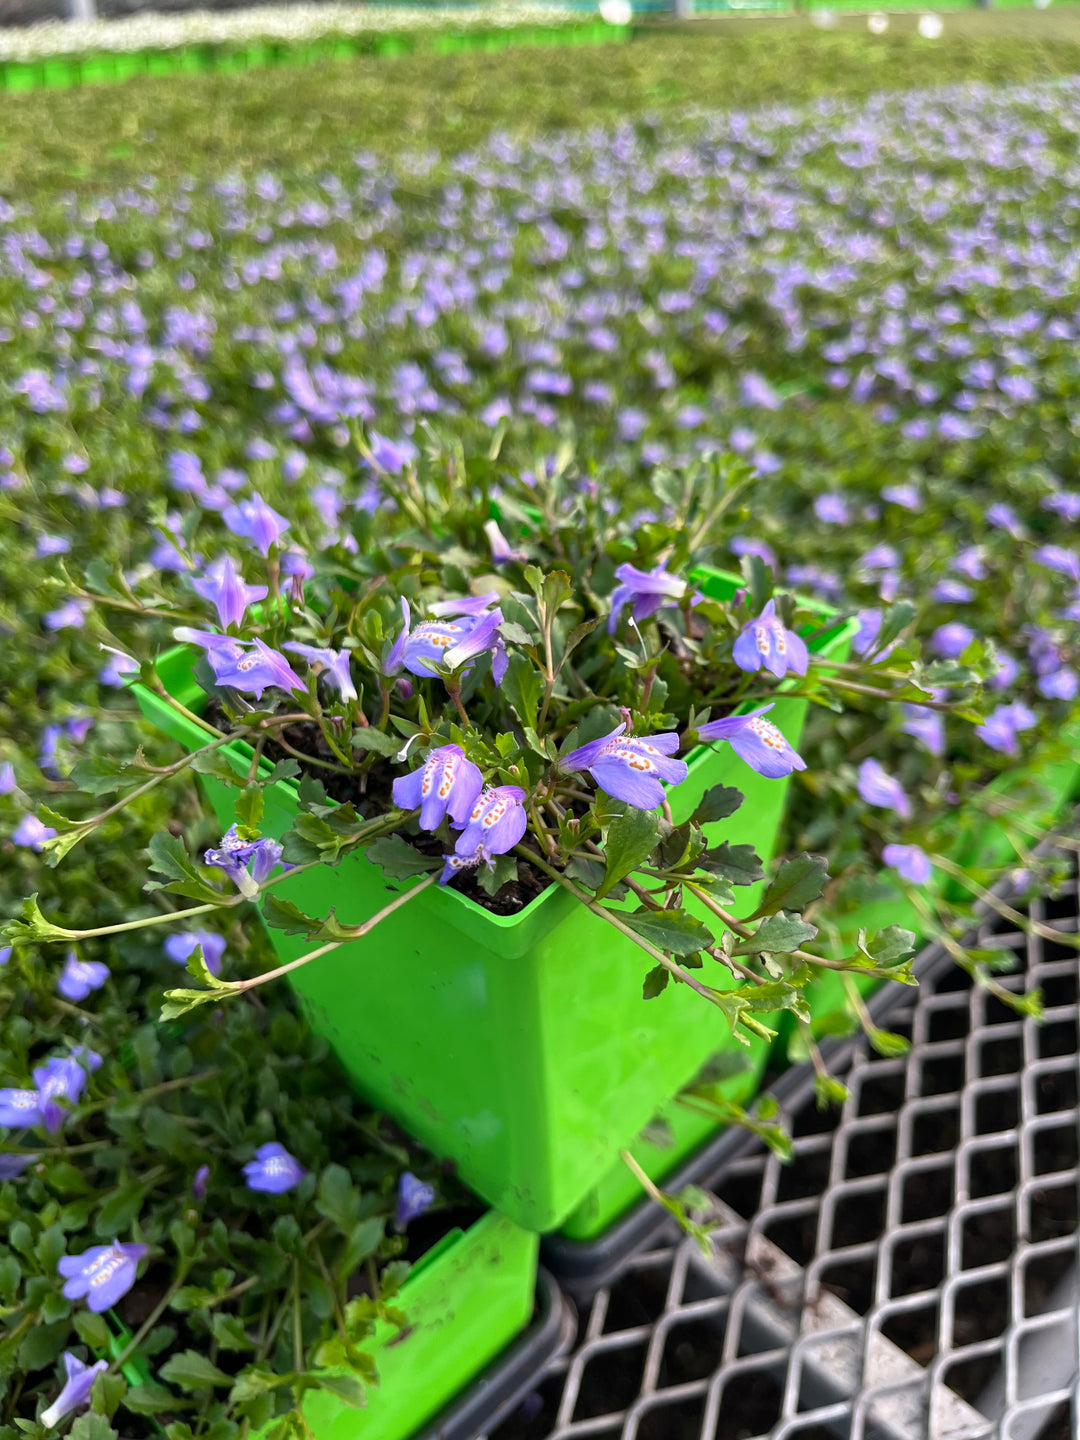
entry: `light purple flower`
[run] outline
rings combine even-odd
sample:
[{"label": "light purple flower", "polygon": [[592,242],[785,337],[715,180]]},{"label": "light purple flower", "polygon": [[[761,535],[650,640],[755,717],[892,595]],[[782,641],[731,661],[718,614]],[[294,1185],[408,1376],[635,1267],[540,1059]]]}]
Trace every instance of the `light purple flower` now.
[{"label": "light purple flower", "polygon": [[767,778],[782,778],[797,770],[801,771],[807,768],[805,763],[774,724],[763,718],[774,706],[770,704],[748,714],[729,716],[697,727],[698,739],[708,742],[727,740],[736,754],[755,771]]},{"label": "light purple flower", "polygon": [[8,945],[6,946],[0,946],[0,967],[4,966],[10,961],[13,951],[13,946]]},{"label": "light purple flower", "polygon": [[686,591],[686,582],[668,573],[662,563],[649,572],[644,572],[627,563],[618,567],[614,574],[620,582],[610,596],[611,610],[608,621],[608,632],[615,633],[623,608],[630,603],[633,620],[640,621],[653,615],[664,603],[681,599]]},{"label": "light purple flower", "polygon": [[308,1171],[278,1142],[270,1142],[259,1147],[253,1160],[246,1163],[243,1168],[247,1186],[252,1190],[277,1194],[291,1190],[301,1182]]},{"label": "light purple flower", "polygon": [[224,835],[218,847],[208,849],[204,855],[205,863],[222,869],[245,897],[252,898],[258,894],[259,888],[281,861],[282,847],[277,841],[267,838],[248,841],[239,837],[235,823]]},{"label": "light purple flower", "polygon": [[769,567],[775,569],[777,562],[775,551],[765,541],[749,537],[735,536],[729,543],[730,550],[738,556],[749,555],[757,556]]},{"label": "light purple flower", "polygon": [[16,778],[13,764],[9,761],[0,762],[0,795],[11,794],[16,787]]},{"label": "light purple flower", "polygon": [[930,637],[931,648],[944,658],[957,659],[975,638],[975,632],[969,627],[959,622],[949,622],[937,628]]},{"label": "light purple flower", "polygon": [[814,498],[813,507],[816,517],[825,524],[848,525],[851,520],[851,513],[848,503],[842,495],[834,493],[826,493]]},{"label": "light purple flower", "polygon": [[282,655],[257,638],[249,642],[240,642],[227,637],[179,626],[174,632],[178,639],[203,646],[218,683],[255,696],[259,700],[267,688],[279,688],[288,692],[305,692],[307,687]]},{"label": "light purple flower", "polygon": [[429,1208],[436,1198],[436,1193],[434,1187],[420,1180],[410,1172],[406,1171],[400,1176],[397,1203],[395,1211],[395,1223],[403,1229],[410,1221],[419,1217]]},{"label": "light purple flower", "polygon": [[203,957],[211,974],[216,976],[221,973],[223,956],[226,946],[225,937],[215,932],[198,930],[169,935],[165,941],[163,947],[166,956],[175,963],[184,965],[198,945],[202,947]]},{"label": "light purple flower", "polygon": [[227,507],[222,511],[222,519],[231,532],[239,537],[249,539],[260,553],[267,556],[280,537],[289,527],[289,521],[270,507],[257,492],[252,498]]},{"label": "light purple flower", "polygon": [[765,605],[760,616],[746,625],[734,643],[733,657],[737,666],[746,672],[755,672],[763,667],[780,679],[789,671],[798,675],[805,675],[808,664],[808,653],[805,643],[795,632],[786,629],[775,613],[775,601],[770,599]]},{"label": "light purple flower", "polygon": [[938,711],[932,710],[916,704],[901,704],[902,720],[899,728],[905,733],[919,740],[932,755],[939,756],[944,753],[945,738],[944,729],[944,716]]},{"label": "light purple flower", "polygon": [[497,521],[491,519],[482,526],[489,543],[492,565],[499,566],[515,561],[524,561],[527,557],[527,553],[522,550],[512,548],[502,533]]},{"label": "light purple flower", "polygon": [[138,661],[113,647],[102,645],[100,648],[111,656],[98,675],[99,683],[114,688],[123,687],[125,677],[139,673],[140,667]]},{"label": "light purple flower", "polygon": [[191,1190],[193,1197],[197,1200],[204,1199],[207,1191],[210,1169],[209,1165],[205,1164],[198,1168],[192,1180]]},{"label": "light purple flower", "polygon": [[1020,667],[1017,661],[1011,655],[998,651],[995,657],[998,662],[998,668],[990,678],[988,682],[991,688],[998,690],[1004,690],[1009,688],[1018,676]]},{"label": "light purple flower", "polygon": [[0,1092],[0,1126],[19,1129],[36,1127],[45,1123],[42,1107],[42,1098],[37,1088],[2,1088]]},{"label": "light purple flower", "polygon": [[222,555],[207,568],[202,576],[192,578],[191,583],[198,594],[215,606],[222,629],[241,625],[248,605],[266,598],[269,589],[264,585],[247,585],[229,555]]},{"label": "light purple flower", "polygon": [[644,810],[653,810],[663,802],[665,795],[663,783],[676,784],[687,778],[688,768],[684,761],[673,758],[680,745],[680,736],[670,732],[644,737],[625,735],[625,721],[608,735],[589,742],[562,757],[559,767],[566,772],[587,770],[598,787],[614,798]]},{"label": "light purple flower", "polygon": [[71,1412],[89,1403],[93,1384],[97,1375],[108,1369],[108,1361],[102,1358],[90,1365],[85,1364],[70,1352],[65,1351],[63,1355],[66,1373],[66,1381],[56,1400],[41,1413],[39,1423],[46,1429],[51,1428]]},{"label": "light purple flower", "polygon": [[377,467],[389,473],[399,473],[415,462],[419,453],[415,444],[406,439],[393,441],[371,429],[368,433],[368,447],[371,453],[372,460]]},{"label": "light purple flower", "polygon": [[393,800],[402,810],[420,808],[420,826],[427,831],[435,830],[447,814],[459,828],[467,823],[483,787],[483,777],[478,767],[467,759],[459,745],[447,745],[431,751],[421,768],[393,781]]},{"label": "light purple flower", "polygon": [[492,856],[508,852],[521,840],[527,825],[527,816],[522,802],[526,792],[518,786],[485,786],[476,800],[463,829],[455,844],[455,854],[468,859],[479,857],[484,863],[489,863]]},{"label": "light purple flower", "polygon": [[1065,575],[1075,583],[1080,582],[1080,557],[1073,551],[1057,545],[1048,544],[1036,548],[1032,555],[1033,560],[1044,567]]},{"label": "light purple flower", "polygon": [[852,649],[860,656],[864,656],[872,650],[875,644],[883,622],[883,613],[877,609],[865,609],[859,611],[857,616],[859,627],[852,640]]},{"label": "light purple flower", "polygon": [[33,1076],[39,1098],[41,1118],[47,1130],[54,1132],[61,1127],[66,1112],[59,1102],[63,1099],[69,1105],[76,1105],[84,1092],[89,1074],[99,1069],[102,1063],[101,1056],[85,1047],[78,1047],[70,1057],[54,1057],[34,1069]]},{"label": "light purple flower", "polygon": [[[407,601],[403,597],[401,603],[406,625],[388,655],[382,671],[389,677],[402,668],[421,678],[429,678],[436,672],[433,665],[444,664],[455,670],[485,650],[492,651],[492,675],[498,685],[504,676],[508,660],[498,627],[503,622],[499,609],[480,614],[459,613],[459,618],[444,618],[421,622],[409,630],[411,615]],[[479,604],[484,597],[474,597]]]},{"label": "light purple flower", "polygon": [[907,482],[883,487],[881,493],[882,498],[888,502],[895,504],[910,511],[916,512],[922,509],[921,497],[917,486]]},{"label": "light purple flower", "polygon": [[348,651],[314,647],[297,642],[285,642],[283,648],[299,655],[313,665],[320,665],[327,683],[340,694],[344,701],[354,700],[359,697],[352,679],[350,669],[350,655]]},{"label": "light purple flower", "polygon": [[1038,724],[1038,717],[1032,710],[1021,702],[1017,701],[1010,704],[998,707],[988,715],[984,723],[975,728],[975,733],[989,746],[1012,757],[1019,753],[1018,734]]},{"label": "light purple flower", "polygon": [[91,1247],[80,1255],[60,1257],[58,1264],[59,1273],[68,1279],[62,1290],[67,1299],[76,1299],[86,1296],[89,1308],[96,1313],[107,1310],[117,1303],[135,1282],[138,1262],[148,1253],[148,1245],[135,1243],[119,1243],[115,1241],[109,1245]]},{"label": "light purple flower", "polygon": [[53,632],[68,628],[81,628],[85,625],[86,615],[89,609],[88,602],[78,599],[72,599],[44,615],[44,623],[47,629]]},{"label": "light purple flower", "polygon": [[885,863],[896,870],[901,877],[913,884],[924,885],[931,879],[932,865],[931,857],[920,847],[914,844],[894,844],[885,845],[882,853]]},{"label": "light purple flower", "polygon": [[873,759],[867,759],[860,766],[858,772],[858,793],[867,804],[892,810],[905,819],[910,818],[911,808],[910,801],[898,781],[887,774],[879,762]]},{"label": "light purple flower", "polygon": [[1036,683],[1039,691],[1046,698],[1072,701],[1080,690],[1080,680],[1074,670],[1065,667],[1039,676]]},{"label": "light purple flower", "polygon": [[13,1152],[0,1155],[0,1181],[16,1180],[37,1157],[36,1152]]},{"label": "light purple flower", "polygon": [[102,962],[80,960],[74,951],[69,951],[62,971],[58,979],[56,987],[58,993],[68,1000],[74,1002],[82,1001],[93,991],[102,987],[110,976],[108,966]]}]

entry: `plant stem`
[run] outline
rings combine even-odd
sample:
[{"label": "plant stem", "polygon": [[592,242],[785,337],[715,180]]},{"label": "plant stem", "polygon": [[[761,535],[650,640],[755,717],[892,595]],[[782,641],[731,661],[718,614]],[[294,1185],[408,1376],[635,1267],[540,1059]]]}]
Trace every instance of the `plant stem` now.
[{"label": "plant stem", "polygon": [[188,1261],[181,1264],[171,1286],[120,1354],[110,1363],[107,1374],[115,1374],[130,1356],[137,1351],[138,1347],[149,1333],[183,1284],[190,1267]]},{"label": "plant stem", "polygon": [[1047,940],[1080,950],[1080,935],[1074,932],[1065,932],[1031,919],[1007,904],[992,892],[971,878],[962,867],[943,856],[935,855],[933,863],[958,879],[973,894],[1026,933],[1033,933]]}]

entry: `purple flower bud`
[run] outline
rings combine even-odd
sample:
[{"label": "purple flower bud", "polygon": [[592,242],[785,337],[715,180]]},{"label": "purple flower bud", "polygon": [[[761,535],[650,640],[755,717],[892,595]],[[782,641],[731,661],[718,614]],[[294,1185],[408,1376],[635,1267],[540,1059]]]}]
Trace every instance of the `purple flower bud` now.
[{"label": "purple flower bud", "polygon": [[466,825],[483,787],[483,779],[480,769],[467,759],[458,745],[448,745],[431,751],[422,767],[393,781],[393,802],[403,809],[420,808],[420,826],[426,830],[435,830],[447,814],[458,827]]},{"label": "purple flower bud", "polygon": [[296,1187],[308,1172],[279,1142],[270,1142],[259,1147],[253,1160],[243,1166],[248,1189],[270,1193],[283,1193]]},{"label": "purple flower bud", "polygon": [[492,565],[499,566],[515,561],[523,561],[527,559],[527,552],[512,548],[501,531],[497,521],[491,519],[482,526],[489,543]]},{"label": "purple flower bud", "polygon": [[858,793],[867,804],[892,810],[906,820],[911,814],[910,802],[899,782],[885,772],[879,762],[869,758],[860,765],[858,773]]},{"label": "purple flower bud", "polygon": [[210,1169],[209,1165],[205,1164],[198,1168],[193,1178],[191,1188],[193,1197],[198,1200],[204,1199],[207,1191]]},{"label": "purple flower bud", "polygon": [[266,585],[248,586],[244,581],[230,556],[222,555],[208,567],[202,577],[193,577],[191,583],[196,592],[215,606],[222,629],[242,625],[247,607],[252,603],[264,599],[269,592]]},{"label": "purple flower bud", "polygon": [[622,611],[627,604],[631,604],[631,613],[635,621],[640,621],[653,615],[665,602],[681,599],[686,591],[686,582],[668,573],[662,563],[649,572],[644,572],[629,564],[623,564],[616,569],[615,576],[621,582],[610,596],[611,610],[608,621],[608,632],[615,633]]},{"label": "purple flower bud", "polygon": [[77,1002],[84,999],[93,991],[102,987],[110,976],[108,966],[102,962],[83,961],[78,958],[74,951],[69,951],[66,960],[65,965],[58,979],[56,988],[59,994],[70,1001]]},{"label": "purple flower bud", "polygon": [[781,678],[789,671],[798,675],[805,675],[808,665],[808,653],[805,643],[797,634],[785,628],[775,613],[775,601],[770,599],[765,605],[760,616],[746,625],[733,646],[733,657],[737,666],[746,672],[755,672],[764,667],[777,678]]},{"label": "purple flower bud", "polygon": [[222,518],[231,532],[242,538],[249,539],[260,553],[267,557],[271,548],[289,527],[289,521],[270,507],[257,492],[252,498],[227,507],[222,513]]},{"label": "purple flower bud", "polygon": [[587,770],[598,787],[614,798],[644,810],[653,810],[663,802],[665,794],[662,782],[677,784],[686,778],[689,769],[684,761],[673,758],[680,745],[679,735],[670,732],[644,737],[625,735],[626,724],[622,723],[608,735],[590,742],[570,752],[559,761],[560,769],[566,772]]},{"label": "purple flower bud", "polygon": [[920,847],[914,844],[890,844],[885,846],[882,853],[885,863],[896,870],[902,878],[915,885],[925,885],[931,879],[932,865],[931,857]]},{"label": "purple flower bud", "polygon": [[774,706],[770,704],[749,714],[729,716],[698,727],[697,732],[699,740],[710,742],[726,739],[740,758],[758,773],[767,778],[782,778],[797,770],[806,770],[806,764],[774,724],[762,718]]},{"label": "purple flower bud", "polygon": [[300,655],[311,664],[320,666],[328,684],[338,691],[344,701],[355,700],[358,696],[350,671],[350,656],[348,651],[314,647],[296,642],[286,642],[282,648]]},{"label": "purple flower bud", "polygon": [[410,1172],[406,1171],[400,1176],[395,1214],[395,1223],[402,1228],[425,1212],[435,1200],[436,1194],[434,1187],[420,1180]]},{"label": "purple flower bud", "polygon": [[120,1244],[115,1241],[109,1245],[92,1247],[80,1255],[62,1257],[58,1263],[59,1273],[68,1279],[62,1290],[67,1299],[76,1299],[86,1296],[90,1310],[100,1312],[109,1309],[123,1297],[135,1282],[138,1262],[148,1253],[148,1245],[132,1243]]},{"label": "purple flower bud", "polygon": [[98,674],[99,683],[114,688],[123,687],[125,677],[138,674],[140,667],[137,661],[120,651],[108,646],[103,645],[99,647],[112,657]]},{"label": "purple flower bud", "polygon": [[108,1369],[108,1360],[101,1359],[90,1365],[85,1364],[68,1351],[63,1354],[67,1380],[56,1400],[41,1413],[40,1424],[47,1429],[52,1428],[69,1413],[89,1403],[93,1383],[98,1374]]},{"label": "purple flower bud", "polygon": [[205,962],[210,973],[215,976],[221,973],[223,956],[226,946],[225,937],[217,933],[203,930],[172,934],[165,941],[163,947],[166,956],[175,963],[184,965],[197,946],[201,946]]}]

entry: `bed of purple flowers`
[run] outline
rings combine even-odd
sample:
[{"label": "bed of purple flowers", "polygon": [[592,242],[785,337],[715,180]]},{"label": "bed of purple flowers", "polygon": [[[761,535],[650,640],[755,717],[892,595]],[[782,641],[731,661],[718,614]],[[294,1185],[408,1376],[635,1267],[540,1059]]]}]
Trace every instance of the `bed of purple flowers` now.
[{"label": "bed of purple flowers", "polygon": [[[205,654],[201,673],[227,727],[324,779],[369,777],[381,808],[357,814],[356,840],[443,883],[500,889],[520,863],[598,906],[653,857],[638,936],[663,972],[708,992],[697,954],[798,1007],[796,975],[815,938],[796,915],[766,974],[726,915],[724,864],[666,826],[662,798],[694,739],[730,745],[761,775],[799,771],[788,851],[825,852],[836,880],[892,871],[920,886],[939,863],[936,834],[985,781],[1064,729],[1077,694],[1076,245],[1080,87],[1071,81],[1006,92],[976,88],[665,122],[524,142],[501,136],[458,158],[416,155],[390,167],[362,152],[344,173],[156,181],[42,208],[0,201],[0,342],[11,419],[0,446],[2,625],[11,636],[1,771],[10,914],[32,889],[40,894],[2,952],[4,1152],[0,1294],[14,1328],[0,1345],[4,1435],[35,1434],[95,1393],[104,1412],[171,1414],[169,1436],[231,1436],[268,1401],[174,1365],[175,1388],[126,1397],[95,1305],[141,1277],[148,1304],[130,1317],[150,1360],[204,1345],[231,1386],[242,1363],[305,1377],[323,1339],[318,1259],[306,1248],[300,1366],[287,1329],[247,1304],[285,1305],[292,1278],[267,1271],[264,1226],[331,1227],[334,1275],[353,1258],[357,1230],[388,1267],[415,1196],[409,1158],[322,1079],[317,1123],[298,1077],[280,1114],[281,1077],[238,1076],[250,1040],[323,1064],[275,993],[245,915],[292,860],[260,837],[257,783],[233,832],[209,834],[190,787],[220,737],[192,765],[154,743],[135,754],[123,685],[179,634]],[[747,698],[764,711],[778,676],[802,678],[795,588],[861,616],[859,671],[805,666],[814,716],[798,757],[777,744],[767,718],[732,713]],[[734,605],[700,600],[690,572],[696,562],[745,563],[746,592]],[[204,987],[174,996],[172,1013],[201,1004],[174,1032],[157,1024],[165,965],[187,962]],[[203,1206],[246,1218],[254,1191],[282,1193],[295,1208],[228,1235]],[[193,867],[145,896],[145,846]],[[688,887],[711,900],[716,934],[674,917]],[[359,1124],[374,1149],[346,1172],[330,1144]],[[237,1081],[237,1108],[199,1131],[222,1073]],[[682,937],[657,945],[656,907]]]}]

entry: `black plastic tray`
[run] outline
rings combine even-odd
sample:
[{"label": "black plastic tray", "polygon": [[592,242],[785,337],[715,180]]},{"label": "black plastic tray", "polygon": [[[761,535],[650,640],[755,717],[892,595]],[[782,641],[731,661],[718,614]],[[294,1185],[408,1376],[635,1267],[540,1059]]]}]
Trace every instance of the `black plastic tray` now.
[{"label": "black plastic tray", "polygon": [[431,1422],[414,1436],[414,1440],[475,1440],[507,1417],[533,1388],[551,1360],[571,1346],[576,1336],[577,1323],[575,1311],[551,1275],[542,1267],[538,1270],[536,1310],[533,1321],[525,1332],[482,1373],[478,1379]]}]

